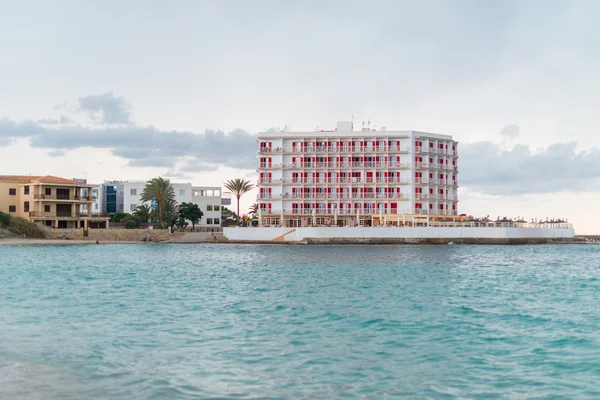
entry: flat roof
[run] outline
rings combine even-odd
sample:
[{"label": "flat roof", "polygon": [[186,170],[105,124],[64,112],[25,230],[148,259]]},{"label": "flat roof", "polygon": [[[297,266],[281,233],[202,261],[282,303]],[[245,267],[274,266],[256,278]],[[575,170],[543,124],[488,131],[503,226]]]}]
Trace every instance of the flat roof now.
[{"label": "flat roof", "polygon": [[277,132],[261,132],[257,135],[259,139],[266,139],[283,138],[281,139],[292,138],[351,138],[355,137],[360,138],[370,137],[377,138],[397,137],[401,138],[420,137],[445,140],[454,141],[451,135],[432,133],[410,130],[371,130],[367,131],[357,130],[349,131],[327,130],[319,130],[321,131]]}]

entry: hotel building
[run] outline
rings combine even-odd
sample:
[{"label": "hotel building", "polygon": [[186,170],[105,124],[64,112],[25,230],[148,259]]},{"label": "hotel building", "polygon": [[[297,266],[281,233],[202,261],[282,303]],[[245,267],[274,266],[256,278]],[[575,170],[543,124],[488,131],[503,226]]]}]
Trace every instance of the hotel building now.
[{"label": "hotel building", "polygon": [[92,212],[92,205],[95,199],[92,194],[92,186],[80,180],[73,180],[52,176],[0,176],[0,211],[9,215],[26,219],[53,228],[109,228],[109,218],[100,214]]},{"label": "hotel building", "polygon": [[415,216],[434,219],[451,218],[458,215],[458,144],[451,136],[413,131],[388,131],[384,128],[377,130],[363,127],[360,131],[355,131],[352,122],[337,122],[337,129],[328,131],[322,130],[307,132],[264,132],[259,134],[258,200],[262,225],[282,225],[292,227],[314,225],[383,225],[407,216]]}]

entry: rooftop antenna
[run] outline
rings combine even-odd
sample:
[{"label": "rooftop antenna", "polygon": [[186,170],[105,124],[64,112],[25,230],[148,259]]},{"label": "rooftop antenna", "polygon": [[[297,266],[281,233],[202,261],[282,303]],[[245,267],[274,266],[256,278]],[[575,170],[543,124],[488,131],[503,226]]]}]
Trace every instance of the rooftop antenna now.
[{"label": "rooftop antenna", "polygon": [[365,123],[364,119],[362,122],[362,127],[364,130]]},{"label": "rooftop antenna", "polygon": [[367,126],[370,131],[370,125],[371,123],[369,118],[368,120],[368,126]]}]

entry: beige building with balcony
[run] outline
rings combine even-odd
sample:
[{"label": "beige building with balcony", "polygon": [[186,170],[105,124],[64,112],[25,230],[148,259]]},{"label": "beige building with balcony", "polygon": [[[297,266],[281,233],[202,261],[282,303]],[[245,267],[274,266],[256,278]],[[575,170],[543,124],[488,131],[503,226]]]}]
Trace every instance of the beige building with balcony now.
[{"label": "beige building with balcony", "polygon": [[91,194],[92,185],[68,179],[52,176],[28,176],[0,175],[0,211],[9,215],[26,219],[53,228],[109,228],[109,217],[101,214],[93,214],[91,206],[94,200]]}]

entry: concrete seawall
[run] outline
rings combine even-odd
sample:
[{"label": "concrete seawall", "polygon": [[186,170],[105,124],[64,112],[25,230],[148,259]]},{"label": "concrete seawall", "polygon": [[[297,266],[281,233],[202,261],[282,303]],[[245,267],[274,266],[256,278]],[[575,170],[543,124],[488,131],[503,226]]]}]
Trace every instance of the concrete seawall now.
[{"label": "concrete seawall", "polygon": [[528,238],[358,238],[354,239],[346,238],[307,238],[302,241],[297,243],[311,245],[329,245],[333,244],[346,245],[360,245],[364,244],[375,245],[412,245],[416,244],[423,245],[448,245],[449,243],[458,244],[498,245],[526,245],[537,244],[560,243],[574,243],[569,239]]},{"label": "concrete seawall", "polygon": [[520,227],[411,227],[399,228],[377,227],[303,227],[297,228],[275,227],[264,227],[252,228],[224,228],[224,234],[231,242],[275,242],[312,244],[446,244],[450,242],[465,244],[533,244],[568,241],[574,241],[574,231],[572,227],[554,228],[536,227],[532,228]]}]

